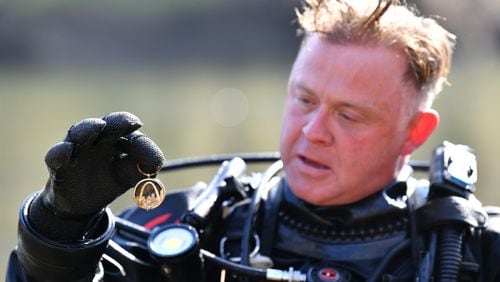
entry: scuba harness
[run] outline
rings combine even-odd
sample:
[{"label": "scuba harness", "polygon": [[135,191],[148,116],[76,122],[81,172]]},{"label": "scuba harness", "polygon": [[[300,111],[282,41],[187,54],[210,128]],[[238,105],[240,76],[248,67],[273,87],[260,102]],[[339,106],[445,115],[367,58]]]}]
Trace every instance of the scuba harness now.
[{"label": "scuba harness", "polygon": [[[477,178],[475,158],[467,147],[446,142],[435,150],[431,164],[410,161],[410,166],[417,171],[429,170],[429,182],[422,184],[406,174],[383,194],[386,200],[396,205],[407,203],[401,210],[405,212],[405,216],[390,218],[386,225],[370,229],[348,230],[320,229],[305,225],[279,209],[280,198],[294,197],[278,189],[270,189],[278,185],[282,165],[277,154],[228,155],[175,161],[167,164],[161,171],[168,171],[181,168],[222,163],[214,178],[201,192],[180,219],[178,223],[166,225],[149,230],[120,218],[116,218],[116,229],[124,236],[135,240],[145,247],[168,281],[208,281],[208,273],[220,271],[208,266],[214,265],[221,270],[223,277],[230,279],[268,281],[356,281],[368,278],[347,267],[322,261],[301,266],[289,266],[288,270],[275,269],[269,256],[277,236],[288,239],[280,241],[285,249],[294,244],[300,247],[300,240],[295,242],[286,237],[293,228],[309,235],[323,233],[345,239],[369,236],[380,238],[385,234],[391,234],[387,239],[386,252],[377,254],[377,264],[371,268],[368,281],[396,281],[394,277],[386,273],[391,263],[405,250],[410,250],[411,256],[410,270],[414,281],[455,281],[459,278],[481,279],[481,274],[477,258],[481,258],[480,243],[464,244],[467,238],[473,238],[472,242],[479,242],[480,233],[487,216],[474,196],[474,184]],[[274,162],[263,174],[248,176],[244,175],[247,162]],[[237,210],[245,210],[237,219],[237,227],[227,228],[231,232],[221,233],[217,228]],[[396,202],[390,197],[393,192],[400,200]],[[358,252],[363,252],[363,244],[359,245]],[[265,221],[261,217],[264,209],[266,213]],[[346,253],[355,250],[346,248]],[[279,268],[285,265],[278,263]],[[397,183],[405,183],[404,187]]]}]

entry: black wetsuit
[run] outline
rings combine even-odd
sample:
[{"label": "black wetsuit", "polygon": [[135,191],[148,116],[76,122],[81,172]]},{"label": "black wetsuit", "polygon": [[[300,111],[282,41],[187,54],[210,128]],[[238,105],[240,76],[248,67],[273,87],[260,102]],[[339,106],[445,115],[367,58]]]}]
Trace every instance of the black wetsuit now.
[{"label": "black wetsuit", "polygon": [[[372,279],[379,281],[415,281],[415,276],[426,277],[426,263],[432,267],[428,276],[439,282],[442,269],[440,253],[443,220],[433,222],[432,211],[427,202],[419,202],[410,213],[407,182],[394,182],[379,192],[356,203],[339,207],[319,207],[308,204],[295,197],[287,186],[286,179],[282,179],[265,197],[256,215],[249,248],[253,253],[249,264],[286,270],[292,267],[307,276],[307,281],[364,281]],[[120,213],[114,226],[111,212],[104,213],[94,225],[85,240],[73,242],[52,242],[31,228],[27,217],[30,199],[26,201],[20,215],[18,248],[12,252],[8,267],[7,281],[43,281],[44,273],[59,273],[62,281],[67,281],[72,274],[86,272],[86,276],[82,281],[103,277],[105,281],[167,281],[161,267],[147,254],[145,232],[131,232],[123,227],[126,220],[150,230],[169,224],[175,224],[200,193],[198,188],[169,194],[162,206],[150,212],[133,207]],[[483,222],[468,222],[475,216],[466,214],[449,216],[445,221],[455,217],[459,223],[461,238],[458,276],[460,281],[500,281],[500,221],[495,209],[488,209],[489,218]],[[209,234],[202,235],[201,247],[227,260],[238,261],[241,249],[241,239],[251,200],[237,202],[230,213],[212,223]],[[204,269],[206,281],[220,281],[221,269],[205,260]],[[242,278],[228,270],[223,273],[226,281],[237,281]],[[37,277],[28,277],[28,271]],[[254,278],[247,281],[261,281]]]}]

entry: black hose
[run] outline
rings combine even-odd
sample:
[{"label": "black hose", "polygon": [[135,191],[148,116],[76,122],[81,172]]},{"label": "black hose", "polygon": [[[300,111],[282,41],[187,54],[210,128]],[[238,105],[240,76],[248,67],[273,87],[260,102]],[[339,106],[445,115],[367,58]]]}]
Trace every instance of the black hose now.
[{"label": "black hose", "polygon": [[260,184],[254,192],[250,205],[249,210],[249,215],[245,220],[242,232],[241,247],[241,260],[240,264],[245,265],[249,265],[250,243],[251,236],[255,221],[256,214],[257,214],[260,207],[261,201],[261,193],[262,189]]},{"label": "black hose", "polygon": [[[162,172],[170,171],[179,169],[203,166],[212,165],[218,165],[224,161],[230,160],[236,157],[242,158],[245,162],[250,163],[255,163],[274,162],[280,160],[280,154],[277,152],[255,152],[253,153],[241,153],[225,154],[205,156],[197,157],[176,159],[171,161],[167,161],[167,162],[161,169]],[[410,160],[409,164],[414,170],[419,171],[428,171],[431,164],[427,161]]]},{"label": "black hose", "polygon": [[249,277],[253,277],[262,279],[266,279],[267,275],[266,270],[251,267],[238,264],[225,259],[220,258],[209,252],[201,248],[200,252],[205,260],[214,264],[221,268],[229,270],[234,273],[245,276]]},{"label": "black hose", "polygon": [[[256,219],[258,213],[261,205],[262,199],[262,194],[265,187],[274,176],[281,171],[283,165],[281,161],[277,161],[272,165],[264,172],[261,180],[259,185],[256,189],[252,198],[252,201],[249,208],[248,215],[244,224],[243,229],[241,245],[241,265],[249,266],[250,240]],[[241,277],[240,281],[244,282],[248,281],[247,277]]]},{"label": "black hose", "polygon": [[147,229],[141,225],[135,223],[119,217],[114,217],[116,227],[118,231],[123,230],[127,231],[144,239],[147,240],[151,234],[151,231]]},{"label": "black hose", "polygon": [[[250,277],[265,278],[268,276],[266,270],[241,265],[219,257],[208,251],[200,248],[200,253],[204,258],[206,260],[222,268],[227,269],[234,273]],[[148,238],[150,236],[151,232],[141,226],[136,224],[120,218],[116,218],[116,223],[117,229],[130,232],[130,233],[140,237]]]},{"label": "black hose", "polygon": [[439,242],[439,281],[445,281],[443,282],[453,281],[457,281],[458,275],[459,270],[462,257],[461,255],[463,235],[462,232],[455,228],[445,227],[441,230]]},{"label": "black hose", "polygon": [[245,162],[249,163],[253,163],[274,162],[280,159],[280,156],[278,152],[262,152],[260,153],[243,153],[225,154],[206,156],[188,158],[184,158],[168,161],[161,169],[161,171],[170,171],[180,169],[203,166],[212,165],[218,165],[223,162],[230,160],[236,157],[242,158]]}]

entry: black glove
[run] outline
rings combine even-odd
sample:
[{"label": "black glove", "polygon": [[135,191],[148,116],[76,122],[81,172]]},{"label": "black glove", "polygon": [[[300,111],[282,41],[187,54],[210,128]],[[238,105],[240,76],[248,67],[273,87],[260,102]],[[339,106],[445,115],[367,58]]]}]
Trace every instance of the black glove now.
[{"label": "black glove", "polygon": [[70,128],[64,141],[51,148],[46,155],[45,160],[48,167],[50,176],[44,189],[31,206],[29,214],[30,221],[40,233],[54,239],[76,239],[84,234],[88,226],[103,209],[115,199],[132,187],[145,176],[138,171],[137,164],[143,172],[154,174],[161,168],[165,161],[164,155],[153,141],[137,130],[143,125],[136,116],[125,112],[110,113],[101,119],[86,119],[74,125]]}]

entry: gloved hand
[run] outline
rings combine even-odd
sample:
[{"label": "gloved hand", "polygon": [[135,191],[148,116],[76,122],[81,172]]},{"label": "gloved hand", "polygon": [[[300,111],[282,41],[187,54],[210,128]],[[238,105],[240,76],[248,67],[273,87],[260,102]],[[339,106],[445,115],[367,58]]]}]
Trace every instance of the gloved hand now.
[{"label": "gloved hand", "polygon": [[143,125],[136,116],[126,112],[117,112],[106,115],[101,119],[93,118],[84,120],[74,125],[70,128],[64,141],[53,146],[45,156],[45,161],[49,170],[49,178],[44,190],[34,201],[30,209],[29,216],[30,220],[37,230],[50,238],[65,239],[75,239],[83,234],[90,221],[115,199],[132,187],[141,179],[147,177],[138,171],[137,164],[143,172],[154,174],[161,168],[165,161],[164,155],[153,141],[137,130]]}]

